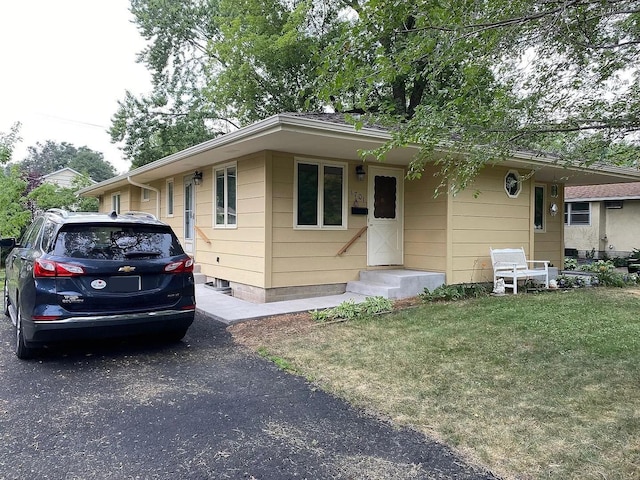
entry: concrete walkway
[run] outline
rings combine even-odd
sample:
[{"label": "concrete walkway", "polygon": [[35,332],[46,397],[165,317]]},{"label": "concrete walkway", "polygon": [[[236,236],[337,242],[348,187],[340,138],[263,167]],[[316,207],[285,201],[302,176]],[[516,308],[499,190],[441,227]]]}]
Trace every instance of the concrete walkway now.
[{"label": "concrete walkway", "polygon": [[267,303],[253,303],[220,293],[201,284],[196,284],[195,289],[197,310],[209,317],[229,325],[247,320],[261,318],[275,315],[321,309],[332,308],[346,301],[352,300],[356,303],[362,302],[368,297],[364,295],[348,292],[343,294]]}]

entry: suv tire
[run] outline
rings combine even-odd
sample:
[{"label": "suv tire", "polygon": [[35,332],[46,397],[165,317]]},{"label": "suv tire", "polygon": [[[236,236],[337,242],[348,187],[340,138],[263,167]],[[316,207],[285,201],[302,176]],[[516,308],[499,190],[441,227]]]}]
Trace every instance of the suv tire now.
[{"label": "suv tire", "polygon": [[185,335],[186,335],[187,329],[177,329],[179,330],[175,330],[163,333],[160,338],[170,343],[176,343],[182,340]]},{"label": "suv tire", "polygon": [[7,281],[5,278],[4,285],[4,315],[8,316],[10,315],[9,308],[9,299]]},{"label": "suv tire", "polygon": [[16,356],[20,359],[28,359],[32,358],[34,353],[33,348],[29,347],[24,340],[24,336],[22,328],[22,323],[20,307],[18,306],[16,314],[15,339],[15,346],[14,351]]}]

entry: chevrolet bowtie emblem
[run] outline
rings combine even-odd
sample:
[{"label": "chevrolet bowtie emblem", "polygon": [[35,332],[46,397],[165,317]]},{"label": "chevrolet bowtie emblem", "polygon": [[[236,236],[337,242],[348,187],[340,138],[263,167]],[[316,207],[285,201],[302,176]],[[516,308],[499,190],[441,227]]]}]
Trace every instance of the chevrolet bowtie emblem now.
[{"label": "chevrolet bowtie emblem", "polygon": [[137,268],[134,266],[122,266],[124,267],[120,267],[118,271],[128,273],[133,271]]}]

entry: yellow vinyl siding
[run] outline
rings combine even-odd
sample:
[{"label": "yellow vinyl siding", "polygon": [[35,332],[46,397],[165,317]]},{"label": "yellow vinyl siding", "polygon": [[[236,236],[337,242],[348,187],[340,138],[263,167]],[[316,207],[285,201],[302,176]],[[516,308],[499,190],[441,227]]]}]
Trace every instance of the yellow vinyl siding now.
[{"label": "yellow vinyl siding", "polygon": [[[235,228],[216,228],[213,224],[213,207],[215,199],[213,198],[214,170],[233,162],[227,162],[207,169],[209,181],[196,188],[197,224],[211,241],[210,246],[196,234],[197,241],[196,262],[202,266],[202,270],[207,276],[258,287],[265,288],[265,243],[266,161],[265,152],[237,159],[237,224]],[[176,210],[176,214],[182,215],[182,210]]]},{"label": "yellow vinyl siding", "polygon": [[[530,201],[531,191],[531,180],[527,180],[522,183],[522,189],[517,198],[509,198],[504,189],[504,179],[509,169],[503,168],[485,168],[472,185],[451,199],[450,246],[450,266],[447,273],[447,283],[452,284],[471,282],[492,281],[492,269],[488,248],[524,247],[529,257],[532,225]],[[521,176],[529,172],[520,171]]]},{"label": "yellow vinyl siding", "polygon": [[407,180],[404,184],[404,197],[405,201],[404,216],[404,264],[405,268],[440,272],[446,272],[447,197],[446,192],[434,199],[434,193],[439,181],[433,175],[433,167],[427,166],[422,178],[418,180]]},{"label": "yellow vinyl siding", "polygon": [[[546,184],[536,183],[545,186],[545,199],[543,208],[545,217],[545,231],[534,233],[534,252],[532,260],[546,260],[550,261],[552,265],[560,269],[563,268],[564,254],[564,237],[563,190],[562,186],[558,186],[558,197],[553,199],[550,195],[551,184]],[[554,217],[550,213],[550,207],[551,203],[555,203],[558,207],[558,212]]]},{"label": "yellow vinyl siding", "polygon": [[[342,256],[337,254],[367,223],[367,215],[353,215],[350,210],[355,198],[368,198],[367,182],[357,181],[355,173],[356,162],[316,158],[346,164],[347,200],[347,230],[294,229],[294,154],[265,151],[213,166],[203,167],[203,184],[195,187],[196,225],[203,233],[194,232],[194,258],[206,276],[265,289],[326,284],[341,284],[357,279],[360,271],[367,268],[367,232],[363,233]],[[524,181],[518,198],[509,198],[504,189],[504,179],[508,169],[500,167],[486,168],[466,190],[453,197],[444,193],[434,199],[433,193],[439,182],[433,167],[428,165],[421,179],[404,181],[404,268],[445,273],[448,284],[489,281],[493,278],[488,248],[524,247],[528,257],[550,261],[559,267],[563,256],[562,248],[563,222],[561,193],[556,201],[561,211],[553,218],[548,213],[549,196],[545,200],[545,232],[533,233],[532,178]],[[111,193],[118,191],[121,196],[121,211],[140,210],[155,214],[159,201],[162,220],[170,225],[183,242],[184,202],[184,177],[193,173],[192,169],[171,176],[174,182],[174,216],[166,217],[166,178],[155,181],[150,185],[162,191],[158,199],[153,191],[149,202],[140,202],[140,188],[132,185],[103,194],[102,211],[111,211]],[[235,228],[217,228],[213,225],[215,168],[235,163],[237,170],[237,224]]]},{"label": "yellow vinyl siding", "polygon": [[[366,223],[366,216],[355,216],[350,214],[350,201],[348,207],[347,230],[294,230],[293,206],[295,201],[293,197],[294,187],[294,155],[272,151],[272,174],[273,196],[271,222],[272,244],[270,250],[272,258],[270,287],[277,287],[339,283],[357,279],[360,270],[366,267],[366,234],[353,244],[345,254],[337,257],[337,253]],[[363,181],[356,183],[355,173],[355,164],[345,162],[346,166],[348,193],[356,186],[362,190]],[[340,160],[330,159],[340,164]]]}]

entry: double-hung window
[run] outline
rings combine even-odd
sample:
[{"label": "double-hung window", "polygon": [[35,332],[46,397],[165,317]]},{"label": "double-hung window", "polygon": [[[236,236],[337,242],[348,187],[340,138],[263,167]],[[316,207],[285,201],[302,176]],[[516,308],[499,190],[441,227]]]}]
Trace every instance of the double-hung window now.
[{"label": "double-hung window", "polygon": [[573,202],[571,203],[565,203],[564,217],[565,225],[572,226],[580,226],[578,225],[586,226],[590,225],[590,202]]},{"label": "double-hung window", "polygon": [[299,160],[295,162],[294,223],[297,228],[311,228],[342,229],[346,228],[346,165],[331,162]]},{"label": "double-hung window", "polygon": [[237,217],[236,213],[237,201],[237,166],[233,164],[214,169],[214,177],[215,181],[214,190],[214,203],[215,207],[214,218],[214,223],[217,228],[235,228],[237,225]]}]

